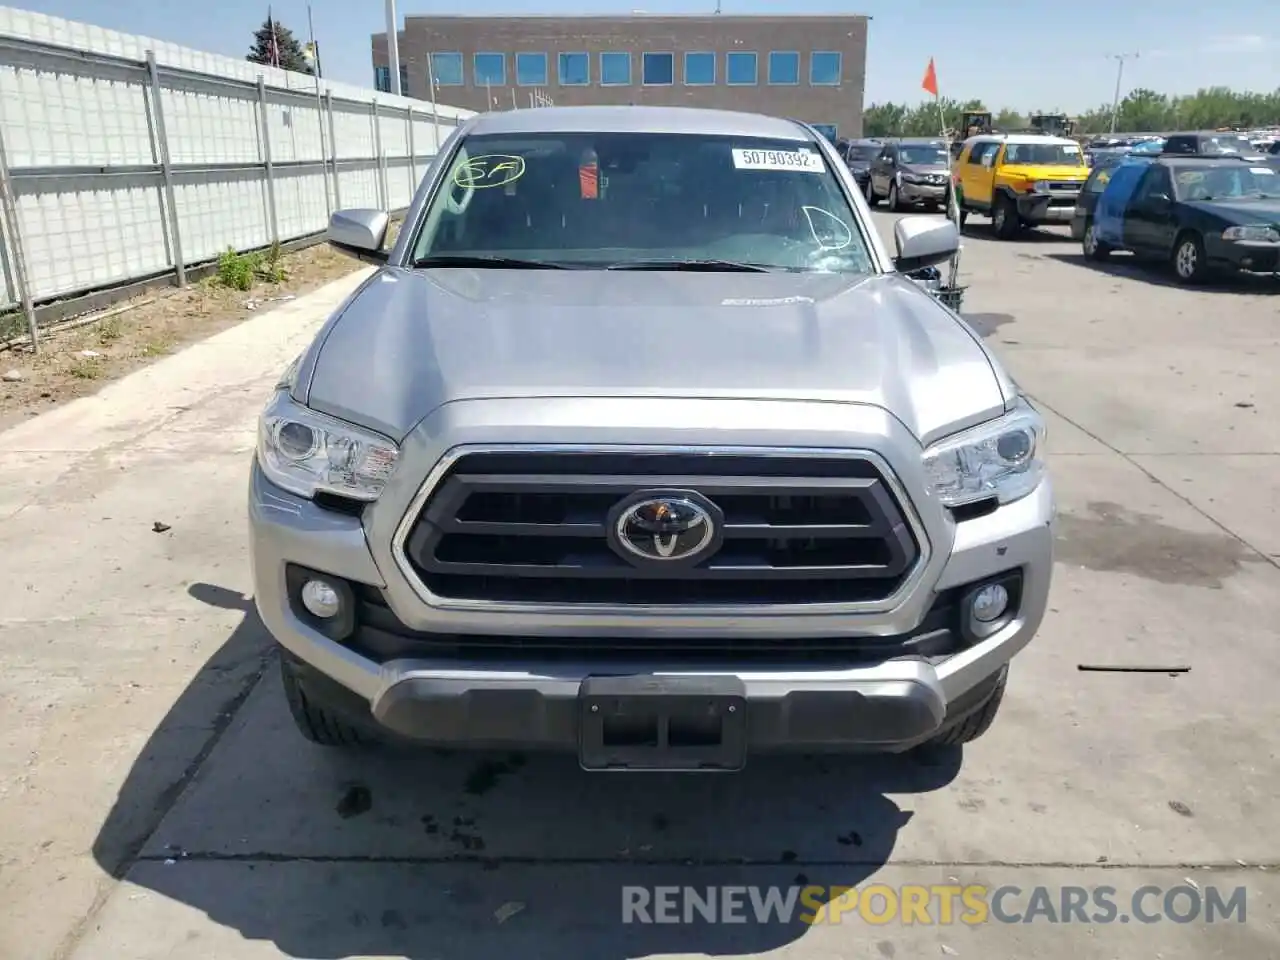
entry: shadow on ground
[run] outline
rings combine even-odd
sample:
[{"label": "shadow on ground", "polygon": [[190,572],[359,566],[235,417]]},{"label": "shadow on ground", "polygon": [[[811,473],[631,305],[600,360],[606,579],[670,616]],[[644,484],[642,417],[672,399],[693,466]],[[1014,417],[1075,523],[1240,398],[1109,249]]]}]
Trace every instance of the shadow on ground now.
[{"label": "shadow on ground", "polygon": [[1238,295],[1280,294],[1280,277],[1248,274],[1225,274],[1193,287],[1179,283],[1166,265],[1152,261],[1145,262],[1125,253],[1117,253],[1103,261],[1090,261],[1080,252],[1051,252],[1044,255],[1063,263],[1120,278],[1136,280],[1156,286]]},{"label": "shadow on ground", "polygon": [[[796,941],[810,928],[812,913],[836,892],[862,883],[887,861],[910,814],[889,797],[945,788],[960,771],[959,748],[895,758],[757,757],[740,775],[585,775],[570,756],[479,756],[387,747],[358,756],[311,746],[289,726],[268,637],[247,597],[201,583],[190,594],[217,607],[244,609],[244,620],[173,706],[135,763],[93,845],[102,870],[197,910],[246,939],[268,941],[289,956],[315,958],[374,956],[467,960],[589,957],[610,960],[670,954],[755,955]],[[206,730],[200,749],[181,763],[163,762],[177,731]],[[707,912],[727,909],[739,922],[708,922]],[[659,891],[661,887],[692,888],[695,899]],[[789,918],[769,904],[780,906],[794,902]]]},{"label": "shadow on ground", "polygon": [[961,230],[964,241],[974,240],[1005,245],[1028,245],[1052,243],[1059,244],[1072,242],[1068,230],[1061,227],[1047,226],[1023,229],[1013,240],[1002,239],[996,236],[990,221],[984,220],[969,220]]}]

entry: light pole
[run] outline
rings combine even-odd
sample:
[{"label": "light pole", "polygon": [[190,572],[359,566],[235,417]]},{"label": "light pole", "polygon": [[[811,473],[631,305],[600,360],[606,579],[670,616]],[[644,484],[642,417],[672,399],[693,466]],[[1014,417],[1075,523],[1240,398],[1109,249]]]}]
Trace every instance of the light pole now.
[{"label": "light pole", "polygon": [[1125,54],[1107,54],[1108,58],[1116,60],[1118,64],[1116,84],[1114,93],[1109,132],[1114,134],[1116,127],[1122,80],[1125,61],[1130,58],[1137,59],[1140,54],[1136,52]]},{"label": "light pole", "polygon": [[392,93],[398,96],[404,96],[400,80],[397,19],[395,0],[386,0],[387,47],[388,51],[390,78],[390,88]]}]

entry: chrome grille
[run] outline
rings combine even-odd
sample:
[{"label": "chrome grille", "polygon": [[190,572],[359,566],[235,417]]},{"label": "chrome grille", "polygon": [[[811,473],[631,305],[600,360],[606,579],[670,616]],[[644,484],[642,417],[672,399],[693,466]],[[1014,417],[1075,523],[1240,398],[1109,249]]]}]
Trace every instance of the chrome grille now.
[{"label": "chrome grille", "polygon": [[[891,596],[911,572],[921,552],[899,503],[875,465],[866,459],[714,454],[489,452],[460,457],[437,486],[405,539],[405,555],[426,588],[440,599],[570,604],[741,605],[875,602]],[[704,561],[676,570],[633,567],[610,548],[606,515],[618,502],[637,492],[650,489],[695,491],[723,511],[723,544]]]}]

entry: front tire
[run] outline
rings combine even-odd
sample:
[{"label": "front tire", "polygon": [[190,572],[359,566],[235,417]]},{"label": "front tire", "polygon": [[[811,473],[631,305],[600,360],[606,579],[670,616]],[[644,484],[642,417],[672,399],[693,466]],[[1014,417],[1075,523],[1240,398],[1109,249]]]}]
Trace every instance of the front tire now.
[{"label": "front tire", "polygon": [[992,214],[993,229],[998,239],[1009,240],[1017,236],[1020,226],[1018,214],[1015,206],[1007,197],[999,196],[996,200]]},{"label": "front tire", "polygon": [[870,207],[875,208],[879,202],[875,192],[872,179],[869,177],[867,181],[865,192],[866,201]]},{"label": "front tire", "polygon": [[1098,240],[1094,223],[1090,222],[1087,226],[1082,241],[1082,250],[1085,257],[1090,260],[1099,261],[1107,259],[1112,252],[1112,248],[1104,242]]},{"label": "front tire", "polygon": [[368,746],[374,742],[374,738],[336,714],[310,699],[299,680],[297,668],[287,656],[280,656],[281,679],[290,714],[302,736],[309,741],[322,746],[351,748]]},{"label": "front tire", "polygon": [[902,208],[896,183],[890,185],[888,197],[888,204],[890,212],[901,212]]},{"label": "front tire", "polygon": [[1007,683],[1007,670],[1001,676],[985,703],[958,723],[948,728],[923,745],[927,748],[956,746],[972,742],[986,733],[994,721],[1002,703]]},{"label": "front tire", "polygon": [[1204,282],[1209,273],[1209,269],[1202,239],[1197,234],[1188,232],[1180,235],[1174,245],[1172,264],[1176,278],[1181,284],[1194,285]]}]

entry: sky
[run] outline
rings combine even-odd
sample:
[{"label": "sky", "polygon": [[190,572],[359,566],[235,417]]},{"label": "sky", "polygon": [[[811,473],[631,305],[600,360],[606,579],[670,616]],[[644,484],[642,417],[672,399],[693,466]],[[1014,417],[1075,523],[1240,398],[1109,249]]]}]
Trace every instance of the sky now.
[{"label": "sky", "polygon": [[[927,97],[920,85],[930,56],[935,58],[941,95],[961,100],[980,99],[991,109],[1076,113],[1112,101],[1119,67],[1115,55],[1139,54],[1124,63],[1122,93],[1143,86],[1165,93],[1189,93],[1208,85],[1267,92],[1280,88],[1280,0],[854,0],[722,0],[722,14],[797,12],[870,15],[865,102],[918,102]],[[266,19],[268,4],[259,0],[218,0],[214,4],[165,0],[14,0],[14,6],[235,57],[247,53],[253,31]],[[370,34],[385,31],[385,0],[310,0],[326,78],[372,87]],[[597,14],[714,12],[714,0],[691,3],[674,0],[560,0],[553,6],[526,0],[467,0],[466,4],[426,0],[397,0],[398,17],[432,13],[487,15],[540,13]],[[307,34],[307,0],[271,0],[272,13],[304,41]]]}]

